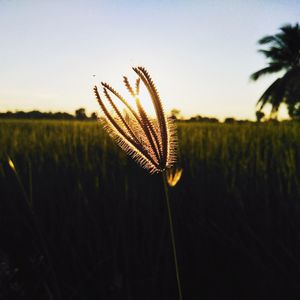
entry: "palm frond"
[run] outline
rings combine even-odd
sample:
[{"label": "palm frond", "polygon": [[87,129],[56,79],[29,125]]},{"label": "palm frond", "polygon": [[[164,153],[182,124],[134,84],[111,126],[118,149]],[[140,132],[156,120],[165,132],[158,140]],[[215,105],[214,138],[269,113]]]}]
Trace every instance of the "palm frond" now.
[{"label": "palm frond", "polygon": [[265,36],[258,41],[258,44],[262,45],[277,42],[277,40],[275,36],[269,35],[267,36]]},{"label": "palm frond", "polygon": [[260,105],[260,110],[269,102],[272,106],[272,110],[273,112],[278,110],[281,103],[285,103],[288,104],[294,102],[294,97],[298,98],[298,90],[300,93],[300,70],[292,70],[288,72],[283,76],[275,80],[268,89],[264,92],[256,104]]},{"label": "palm frond", "polygon": [[262,69],[252,74],[250,77],[251,80],[255,81],[261,77],[261,76],[270,74],[278,72],[282,70],[283,68],[283,66],[279,64],[275,64],[273,65],[269,65],[269,66]]}]

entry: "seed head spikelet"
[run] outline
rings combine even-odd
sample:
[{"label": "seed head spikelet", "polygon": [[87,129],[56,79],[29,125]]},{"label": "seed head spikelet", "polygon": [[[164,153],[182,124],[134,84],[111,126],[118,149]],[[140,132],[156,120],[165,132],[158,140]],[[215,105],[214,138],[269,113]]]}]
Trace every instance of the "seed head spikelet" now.
[{"label": "seed head spikelet", "polygon": [[[142,67],[132,68],[138,76],[135,82],[135,86],[131,86],[130,82],[126,76],[123,77],[124,84],[135,103],[135,109],[129,103],[129,102],[107,83],[101,82],[106,102],[104,102],[99,93],[97,86],[93,87],[96,97],[104,116],[99,118],[105,129],[116,141],[119,146],[143,167],[152,173],[161,172],[172,166],[176,160],[175,149],[177,145],[176,130],[172,119],[168,119],[165,115],[158,92],[148,72]],[[139,97],[141,81],[142,82],[150,96],[153,104],[156,118],[148,115]],[[122,103],[126,108],[121,110],[112,97],[112,96]]]},{"label": "seed head spikelet", "polygon": [[133,138],[128,135],[120,125],[117,118],[112,116],[108,111],[98,92],[97,87],[94,87],[95,94],[97,98],[99,104],[105,116],[104,118],[99,118],[100,122],[103,124],[104,128],[116,141],[123,150],[130,155],[139,163],[144,167],[152,172],[156,168],[156,164],[151,156],[147,155],[147,153],[141,143],[135,142]]},{"label": "seed head spikelet", "polygon": [[[122,77],[127,88],[132,97],[135,99],[137,108],[139,113],[139,117],[130,106],[126,100],[110,87],[107,84],[103,83],[102,84],[105,88],[109,87],[112,92],[129,108],[131,113],[133,113],[133,114],[143,130],[151,146],[155,153],[157,163],[159,161],[158,148],[158,140],[152,126],[143,108],[140,103],[140,101],[136,94],[133,90],[126,76]],[[105,91],[105,95],[116,112],[116,108],[111,99],[107,93],[106,89]],[[153,137],[153,135],[156,141],[156,145],[154,145]],[[124,125],[128,128],[127,124]],[[120,116],[118,112],[119,118]]]},{"label": "seed head spikelet", "polygon": [[13,171],[14,172],[16,173],[16,169],[14,163],[11,159],[12,158],[8,157],[8,162],[9,166]]},{"label": "seed head spikelet", "polygon": [[166,174],[167,182],[170,187],[175,187],[178,182],[180,181],[182,174],[183,170],[180,168],[171,168],[167,170]]},{"label": "seed head spikelet", "polygon": [[136,86],[135,84],[136,90],[136,95],[139,95],[140,79],[141,78],[137,78],[136,81]]},{"label": "seed head spikelet", "polygon": [[131,95],[133,97],[137,96],[136,92],[133,90],[129,82],[127,77],[125,76],[123,76],[123,80],[125,85],[127,89]]},{"label": "seed head spikelet", "polygon": [[163,151],[162,158],[162,163],[163,165],[167,163],[168,151],[169,136],[167,130],[167,125],[166,118],[164,112],[159,95],[155,86],[150,76],[144,67],[138,67],[137,68],[133,68],[133,69],[139,76],[143,82],[147,89],[151,97],[159,124],[160,132],[161,136],[161,140],[163,144],[162,147]]},{"label": "seed head spikelet", "polygon": [[159,144],[158,139],[151,123],[151,122],[147,116],[147,115],[142,106],[138,97],[139,87],[139,80],[137,80],[136,85],[136,92],[133,90],[126,76],[123,76],[123,80],[125,85],[131,96],[135,99],[137,108],[141,119],[142,127],[155,153],[157,159],[159,160]]}]

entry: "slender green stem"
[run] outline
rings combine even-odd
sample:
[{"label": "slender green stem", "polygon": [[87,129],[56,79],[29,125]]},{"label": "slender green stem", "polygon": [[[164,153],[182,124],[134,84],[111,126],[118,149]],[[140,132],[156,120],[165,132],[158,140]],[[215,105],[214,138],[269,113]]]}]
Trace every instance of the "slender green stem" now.
[{"label": "slender green stem", "polygon": [[168,186],[166,178],[165,173],[162,174],[166,201],[168,214],[169,223],[171,238],[173,254],[175,267],[177,283],[178,290],[179,300],[182,300],[183,299],[182,295],[182,291],[180,277],[179,268],[178,264],[177,257],[176,247],[174,230],[172,212],[169,197]]}]

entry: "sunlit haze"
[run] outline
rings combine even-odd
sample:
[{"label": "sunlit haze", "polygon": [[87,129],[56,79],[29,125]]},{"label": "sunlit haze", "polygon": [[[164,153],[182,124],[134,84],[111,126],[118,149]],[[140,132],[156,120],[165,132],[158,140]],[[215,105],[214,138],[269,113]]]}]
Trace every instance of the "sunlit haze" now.
[{"label": "sunlit haze", "polygon": [[[228,1],[154,0],[150,1],[132,0],[83,1],[49,0],[38,1],[0,0],[0,111],[15,110],[67,111],[73,112],[80,107],[86,108],[88,113],[99,110],[91,88],[102,81],[108,82],[118,90],[123,90],[122,76],[127,74],[130,78],[135,79],[131,66],[141,65],[147,68],[156,84],[167,111],[177,107],[185,117],[197,114],[205,116],[248,118],[254,119],[255,105],[259,97],[276,76],[267,77],[253,83],[249,79],[250,74],[265,66],[266,60],[257,52],[258,48],[257,42],[262,36],[276,33],[281,25],[300,21],[300,1]],[[285,117],[285,112],[281,111],[281,117]]]}]

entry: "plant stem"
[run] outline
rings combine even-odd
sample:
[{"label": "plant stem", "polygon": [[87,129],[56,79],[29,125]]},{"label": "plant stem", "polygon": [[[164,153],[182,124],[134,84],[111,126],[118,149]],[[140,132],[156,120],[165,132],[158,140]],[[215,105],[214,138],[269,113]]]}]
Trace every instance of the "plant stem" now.
[{"label": "plant stem", "polygon": [[177,284],[178,290],[179,300],[182,300],[182,291],[180,277],[179,269],[178,265],[176,247],[175,238],[173,222],[172,213],[169,197],[168,186],[166,178],[165,173],[162,174],[166,202],[167,206],[168,216],[170,230],[172,246],[174,261],[176,274]]},{"label": "plant stem", "polygon": [[[13,171],[16,177],[18,183],[22,191],[22,193],[26,201],[26,206],[27,208],[32,221],[40,242],[40,245],[45,256],[45,258],[48,264],[50,275],[52,280],[53,288],[55,291],[56,296],[56,300],[58,300],[62,299],[60,290],[57,279],[55,270],[54,270],[52,258],[49,251],[48,252],[48,248],[45,236],[41,227],[37,216],[33,207],[32,186],[32,181],[31,174],[30,175],[30,190],[29,197],[26,191],[20,176],[17,170],[16,171],[15,167]],[[31,168],[30,167],[30,172],[31,172]]]}]

